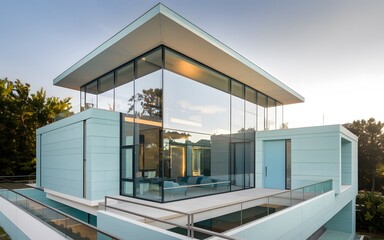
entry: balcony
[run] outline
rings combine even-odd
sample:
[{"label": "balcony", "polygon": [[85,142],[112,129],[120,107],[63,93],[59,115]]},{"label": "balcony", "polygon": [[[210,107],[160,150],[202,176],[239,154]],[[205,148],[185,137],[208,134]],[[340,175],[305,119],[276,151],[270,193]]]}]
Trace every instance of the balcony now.
[{"label": "balcony", "polygon": [[332,180],[328,180],[320,183],[313,184],[292,190],[282,190],[259,188],[227,193],[163,204],[122,197],[106,197],[104,205],[100,205],[98,214],[98,218],[101,228],[109,226],[103,226],[111,215],[131,219],[192,238],[203,239],[212,236],[216,236],[222,239],[237,239],[227,234],[231,230],[241,228],[257,221],[261,221],[265,218],[271,216],[275,213],[286,210],[303,202],[332,191]]}]

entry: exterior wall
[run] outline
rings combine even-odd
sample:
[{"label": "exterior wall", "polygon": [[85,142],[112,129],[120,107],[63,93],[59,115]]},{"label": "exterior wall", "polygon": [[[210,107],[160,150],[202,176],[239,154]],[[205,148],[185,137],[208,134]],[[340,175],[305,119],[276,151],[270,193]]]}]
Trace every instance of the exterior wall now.
[{"label": "exterior wall", "polygon": [[67,239],[62,235],[49,227],[45,224],[41,222],[16,206],[4,199],[5,198],[0,197],[0,224],[5,230],[10,237],[15,240],[34,239]]},{"label": "exterior wall", "polygon": [[[88,110],[46,126],[37,130],[37,186],[42,187],[51,194],[58,192],[63,196],[67,195],[72,200],[77,198],[91,201],[102,200],[105,195],[114,195],[119,194],[119,178],[120,124],[119,113],[95,109]],[[83,168],[84,149],[85,149],[85,172]]]},{"label": "exterior wall", "polygon": [[[332,191],[289,208],[285,209],[266,217],[248,224],[243,227],[227,232],[227,235],[237,237],[244,240],[251,239],[255,239],[255,235],[259,239],[281,239],[304,240],[311,236],[318,229],[325,224],[328,229],[345,232],[348,237],[343,239],[353,239],[355,235],[354,220],[354,215],[350,214],[352,209],[345,206],[350,204],[350,199],[355,197],[355,191],[351,188],[339,195]],[[328,221],[336,215],[343,216],[338,219],[334,218],[333,221]],[[333,228],[336,224],[338,227]],[[344,217],[344,221],[340,219]],[[277,230],[276,226],[280,226]]]},{"label": "exterior wall", "polygon": [[[263,177],[264,175],[264,162],[263,141],[276,140],[291,139],[291,158],[292,168],[291,172],[292,182],[292,189],[298,188],[315,182],[333,179],[333,188],[337,194],[340,193],[341,184],[349,181],[342,181],[342,176],[345,176],[345,173],[351,171],[351,180],[349,185],[353,185],[357,193],[357,137],[340,125],[325,126],[291,129],[260,132],[256,132],[256,187],[264,187]],[[342,147],[347,144],[350,143],[350,147]],[[349,154],[345,153],[349,149]]]},{"label": "exterior wall", "polygon": [[[257,232],[264,234],[262,239],[305,239],[325,224],[328,233],[333,231],[344,234],[345,239],[353,239],[356,230],[355,221],[355,200],[357,193],[357,137],[340,125],[325,126],[260,132],[256,132],[256,187],[264,187],[264,141],[291,139],[291,164],[292,190],[318,181],[333,180],[333,192],[293,207],[251,224],[243,230],[235,231],[237,237],[251,236]],[[285,226],[287,230],[275,231],[273,226]],[[334,233],[329,233],[325,239],[332,239]]]}]

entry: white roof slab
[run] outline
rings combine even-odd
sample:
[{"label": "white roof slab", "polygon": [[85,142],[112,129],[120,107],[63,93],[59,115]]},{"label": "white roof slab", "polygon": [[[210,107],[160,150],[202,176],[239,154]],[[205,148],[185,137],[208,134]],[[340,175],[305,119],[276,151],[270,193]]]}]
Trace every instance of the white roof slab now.
[{"label": "white roof slab", "polygon": [[94,50],[72,66],[53,80],[54,85],[60,86],[72,89],[79,90],[81,86],[96,78],[121,65],[160,45],[165,45],[198,61],[269,96],[284,104],[290,104],[304,102],[304,98],[299,94],[239,54],[162,4],[159,4],[154,7]]}]

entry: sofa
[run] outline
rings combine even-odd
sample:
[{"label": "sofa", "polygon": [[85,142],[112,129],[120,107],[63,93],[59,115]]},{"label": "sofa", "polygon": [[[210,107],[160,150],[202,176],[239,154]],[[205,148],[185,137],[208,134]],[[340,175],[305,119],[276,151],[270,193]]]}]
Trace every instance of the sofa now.
[{"label": "sofa", "polygon": [[173,195],[175,193],[184,193],[185,197],[187,192],[187,187],[179,184],[173,181],[164,181],[163,184],[163,188],[165,193],[171,193]]},{"label": "sofa", "polygon": [[[185,176],[187,177],[182,177],[180,180],[180,184],[183,185],[195,185],[199,186],[198,187],[211,188],[222,186],[223,183],[217,183],[222,181],[218,179],[212,179],[211,176]],[[227,187],[230,184],[226,184]],[[197,185],[201,185],[202,186],[200,186]]]}]

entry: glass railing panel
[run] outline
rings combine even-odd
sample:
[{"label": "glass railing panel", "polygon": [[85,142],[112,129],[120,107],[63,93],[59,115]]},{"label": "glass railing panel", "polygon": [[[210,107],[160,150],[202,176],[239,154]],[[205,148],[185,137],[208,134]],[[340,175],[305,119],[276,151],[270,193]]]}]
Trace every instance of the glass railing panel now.
[{"label": "glass railing panel", "polygon": [[284,192],[277,194],[273,195],[269,197],[269,204],[272,211],[275,212],[283,209],[292,205],[291,202],[291,191],[286,191],[288,192]]},{"label": "glass railing panel", "polygon": [[47,224],[54,228],[63,233],[72,239],[118,239],[114,237],[107,233],[100,231],[92,226],[79,220],[79,221],[66,214],[59,211],[53,208],[49,207],[18,192],[11,189],[29,188],[29,186],[19,183],[15,183],[9,182],[5,183],[3,181],[0,185],[0,196],[9,201],[20,208],[23,209]]},{"label": "glass railing panel", "polygon": [[292,202],[292,206],[304,201],[305,200],[304,195],[304,188],[298,188],[300,189],[295,189],[291,191]]},{"label": "glass railing panel", "polygon": [[256,220],[266,216],[269,214],[269,207],[268,203],[269,197],[264,197],[266,198],[260,198],[242,203],[242,224],[245,224]]},{"label": "glass railing panel", "polygon": [[307,200],[315,196],[315,187],[314,185],[310,185],[310,186],[303,187],[304,196],[304,200]]}]

